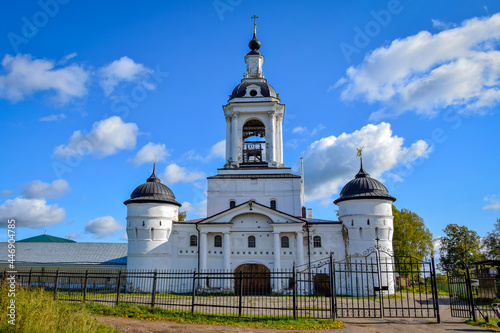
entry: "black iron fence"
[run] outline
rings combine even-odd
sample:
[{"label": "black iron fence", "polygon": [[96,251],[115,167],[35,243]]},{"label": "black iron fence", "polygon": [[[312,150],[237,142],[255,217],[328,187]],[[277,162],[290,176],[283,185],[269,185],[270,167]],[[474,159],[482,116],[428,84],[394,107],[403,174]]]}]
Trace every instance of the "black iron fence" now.
[{"label": "black iron fence", "polygon": [[[175,310],[240,317],[310,318],[375,317],[418,317],[439,319],[435,273],[433,261],[395,260],[391,257],[381,258],[377,255],[337,262],[330,257],[314,262],[309,265],[295,267],[291,270],[271,271],[267,269],[243,270],[233,272],[219,271],[122,271],[106,272],[89,270],[80,272],[54,271],[23,271],[16,274],[17,283],[28,288],[42,287],[53,294],[55,300],[83,302],[94,302],[116,305],[122,303],[132,303]],[[7,278],[7,272],[3,272],[2,278]]]},{"label": "black iron fence", "polygon": [[449,287],[451,315],[454,317],[466,318],[474,320],[483,317],[488,323],[492,317],[497,319],[496,306],[491,305],[500,302],[500,277],[496,274],[492,274],[486,269],[479,267],[472,266],[472,268],[468,268],[463,272],[453,272],[448,274],[448,285]]}]

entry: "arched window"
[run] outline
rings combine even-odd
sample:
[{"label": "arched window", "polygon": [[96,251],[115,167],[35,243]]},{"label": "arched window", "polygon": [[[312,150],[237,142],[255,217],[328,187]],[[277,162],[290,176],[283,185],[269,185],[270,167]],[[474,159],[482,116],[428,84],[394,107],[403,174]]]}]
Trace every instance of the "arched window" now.
[{"label": "arched window", "polygon": [[256,246],[256,240],[255,236],[249,236],[248,239],[248,247],[251,248],[255,248]]},{"label": "arched window", "polygon": [[198,244],[198,239],[196,235],[191,235],[190,238],[190,246],[197,246]]},{"label": "arched window", "polygon": [[288,236],[284,236],[282,237],[281,238],[281,247],[284,248],[289,248],[289,238]]},{"label": "arched window", "polygon": [[322,247],[321,241],[321,237],[319,236],[314,236],[313,239],[313,244],[314,248],[318,248]]},{"label": "arched window", "polygon": [[370,225],[370,220],[368,218],[367,222],[367,225]]},{"label": "arched window", "polygon": [[229,205],[229,207],[230,209],[235,207],[236,205],[236,201],[234,200],[230,200]]},{"label": "arched window", "polygon": [[270,208],[276,210],[277,208],[277,204],[276,200],[271,200],[270,203]]},{"label": "arched window", "polygon": [[217,234],[214,238],[214,247],[222,247],[222,236],[218,235]]}]

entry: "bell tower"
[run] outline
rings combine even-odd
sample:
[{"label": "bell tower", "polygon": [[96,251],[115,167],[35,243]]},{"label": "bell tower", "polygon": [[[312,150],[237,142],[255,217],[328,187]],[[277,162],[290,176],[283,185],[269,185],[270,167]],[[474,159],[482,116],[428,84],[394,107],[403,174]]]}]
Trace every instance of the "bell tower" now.
[{"label": "bell tower", "polygon": [[226,105],[223,106],[226,123],[226,161],[223,168],[219,169],[217,175],[208,177],[207,190],[207,215],[211,216],[245,202],[252,200],[294,216],[301,216],[301,196],[302,190],[300,176],[292,174],[290,169],[283,164],[283,149],[282,126],[285,111],[285,107],[275,90],[267,81],[263,72],[264,57],[260,51],[261,43],[257,38],[255,18],[254,14],[254,26],[253,37],[248,44],[250,49],[244,58],[246,65],[246,72],[242,80],[233,90]]},{"label": "bell tower", "polygon": [[[228,104],[223,107],[226,120],[226,161],[225,168],[238,168],[242,166],[277,168],[284,167],[283,160],[282,124],[285,106],[280,103],[279,96],[265,78],[262,69],[264,58],[260,51],[261,44],[256,35],[256,25],[254,21],[254,32],[253,37],[249,44],[250,52],[245,56],[246,72],[240,84],[235,88],[230,96]],[[258,17],[253,16],[254,20]]]}]

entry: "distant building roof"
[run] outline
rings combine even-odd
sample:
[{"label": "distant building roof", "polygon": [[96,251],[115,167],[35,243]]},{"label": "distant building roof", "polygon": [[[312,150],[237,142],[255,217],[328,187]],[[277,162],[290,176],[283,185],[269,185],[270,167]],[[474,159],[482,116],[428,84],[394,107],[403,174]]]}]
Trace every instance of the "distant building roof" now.
[{"label": "distant building roof", "polygon": [[[24,265],[29,264],[47,264],[94,265],[126,265],[127,261],[127,243],[78,243],[74,242],[70,243],[25,242],[20,243],[16,242],[16,252],[15,263]],[[0,242],[0,264],[4,264],[8,262],[7,242]]]},{"label": "distant building roof", "polygon": [[22,242],[42,242],[61,243],[75,243],[75,241],[74,240],[58,237],[45,234],[37,236],[36,236],[16,241],[17,243]]}]

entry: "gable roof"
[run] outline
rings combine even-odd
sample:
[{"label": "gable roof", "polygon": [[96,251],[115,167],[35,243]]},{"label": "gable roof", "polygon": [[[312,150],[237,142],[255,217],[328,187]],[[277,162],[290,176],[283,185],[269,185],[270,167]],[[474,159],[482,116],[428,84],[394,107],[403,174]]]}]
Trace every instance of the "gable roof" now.
[{"label": "gable roof", "polygon": [[[21,264],[62,264],[85,265],[126,265],[127,261],[127,253],[128,243],[80,243],[72,242],[58,243],[36,242],[23,242],[21,243],[16,243],[16,263]],[[7,263],[8,259],[7,242],[0,242],[0,264]]]},{"label": "gable roof", "polygon": [[[235,216],[240,214],[249,213],[264,213],[267,215],[277,215],[283,217],[285,220],[290,221],[297,223],[306,223],[306,220],[275,209],[269,207],[252,200],[250,200],[231,208],[223,211],[201,220],[197,223],[203,224],[216,223],[220,223],[220,219],[227,217],[231,219]],[[259,208],[254,211],[253,207]]]},{"label": "gable roof", "polygon": [[17,243],[26,242],[43,242],[62,243],[75,243],[75,241],[74,240],[58,237],[45,234],[41,235],[40,235],[20,240],[17,241]]}]

